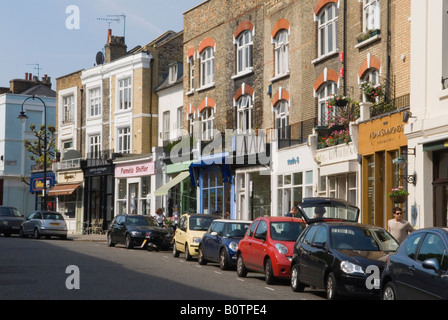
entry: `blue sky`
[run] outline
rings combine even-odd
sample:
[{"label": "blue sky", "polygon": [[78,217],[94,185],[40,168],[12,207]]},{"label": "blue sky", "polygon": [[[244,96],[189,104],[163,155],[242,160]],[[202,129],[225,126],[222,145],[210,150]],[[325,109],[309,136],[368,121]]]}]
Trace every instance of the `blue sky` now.
[{"label": "blue sky", "polygon": [[[2,33],[0,44],[0,87],[9,87],[9,80],[16,78],[24,78],[26,73],[43,76],[45,74],[52,78],[53,90],[56,90],[56,78],[81,69],[86,69],[94,66],[96,53],[104,48],[107,37],[108,22],[97,19],[105,18],[109,15],[126,15],[126,43],[129,49],[133,48],[138,45],[145,45],[167,30],[179,31],[183,30],[183,13],[205,0],[70,0],[1,0],[1,8],[0,29]],[[124,36],[124,21],[110,23],[113,35]],[[79,9],[79,15],[75,16],[73,11],[66,12],[68,7],[74,5]],[[79,21],[79,28],[67,29],[67,20],[73,27],[75,21]],[[39,64],[39,71],[34,64]]]}]

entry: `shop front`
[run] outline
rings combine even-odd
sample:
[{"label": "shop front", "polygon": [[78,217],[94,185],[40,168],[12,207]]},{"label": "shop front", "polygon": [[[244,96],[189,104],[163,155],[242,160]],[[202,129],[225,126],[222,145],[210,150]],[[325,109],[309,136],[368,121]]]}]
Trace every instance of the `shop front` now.
[{"label": "shop front", "polygon": [[394,112],[379,118],[363,122],[359,124],[359,146],[358,151],[360,155],[361,167],[361,180],[362,185],[361,190],[362,204],[361,211],[362,213],[361,222],[387,228],[387,221],[393,218],[392,213],[392,208],[396,206],[402,207],[405,212],[405,218],[413,224],[415,224],[415,220],[408,215],[407,209],[407,198],[405,197],[401,200],[394,200],[387,196],[392,190],[402,186],[406,191],[408,188],[408,184],[413,182],[407,174],[407,139],[404,133],[404,129],[403,116],[402,112]]},{"label": "shop front", "polygon": [[[114,167],[111,163],[89,166],[89,161],[87,161],[82,164],[84,175],[84,209],[83,226],[84,230],[95,225],[105,230],[114,217]],[[95,165],[98,162],[92,161]]]},{"label": "shop front", "polygon": [[151,213],[151,191],[152,179],[155,173],[155,161],[139,159],[133,161],[129,160],[119,161],[115,161],[115,210],[116,214],[129,214],[152,215],[155,213]]}]

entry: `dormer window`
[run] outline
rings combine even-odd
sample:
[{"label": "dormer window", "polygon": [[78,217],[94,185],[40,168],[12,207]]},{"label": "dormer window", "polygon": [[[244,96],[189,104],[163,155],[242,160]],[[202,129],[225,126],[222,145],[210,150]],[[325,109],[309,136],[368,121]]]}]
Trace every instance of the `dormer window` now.
[{"label": "dormer window", "polygon": [[168,82],[171,84],[177,81],[178,73],[178,67],[177,63],[169,66],[169,71]]}]

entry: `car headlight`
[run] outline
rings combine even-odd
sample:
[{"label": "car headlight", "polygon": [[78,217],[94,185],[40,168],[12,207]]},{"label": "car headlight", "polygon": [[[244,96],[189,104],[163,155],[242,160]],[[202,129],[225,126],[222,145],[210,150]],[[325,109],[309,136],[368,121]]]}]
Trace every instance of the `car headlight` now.
[{"label": "car headlight", "polygon": [[364,273],[363,268],[360,266],[352,263],[348,261],[342,261],[340,265],[342,271],[349,274],[356,273]]},{"label": "car headlight", "polygon": [[8,225],[8,221],[1,221],[1,225],[2,224],[6,226]]},{"label": "car headlight", "polygon": [[281,243],[277,243],[276,242],[275,247],[279,252],[279,253],[283,254],[287,254],[288,252],[288,248],[282,244]]},{"label": "car headlight", "polygon": [[141,236],[144,234],[138,231],[131,231],[131,235],[134,236],[139,237],[137,236]]},{"label": "car headlight", "polygon": [[202,238],[200,237],[193,237],[193,243],[195,243],[199,244],[200,243]]},{"label": "car headlight", "polygon": [[229,249],[230,249],[235,252],[237,252],[238,248],[238,243],[234,242],[231,242],[229,245]]}]

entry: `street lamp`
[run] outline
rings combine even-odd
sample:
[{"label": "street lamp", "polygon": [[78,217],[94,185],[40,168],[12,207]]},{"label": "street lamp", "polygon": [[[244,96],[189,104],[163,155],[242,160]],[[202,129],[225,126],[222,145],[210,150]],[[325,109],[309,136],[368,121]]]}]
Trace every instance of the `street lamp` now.
[{"label": "street lamp", "polygon": [[24,102],[22,104],[22,109],[18,117],[18,119],[22,121],[22,123],[26,123],[25,122],[28,117],[24,111],[24,106],[27,101],[31,99],[41,101],[44,107],[44,131],[45,129],[44,136],[44,160],[43,167],[44,165],[43,172],[43,182],[44,180],[43,187],[43,203],[41,206],[42,211],[47,209],[47,138],[46,115],[46,105],[44,101],[38,97],[37,98],[34,94],[33,96],[26,98]]}]

